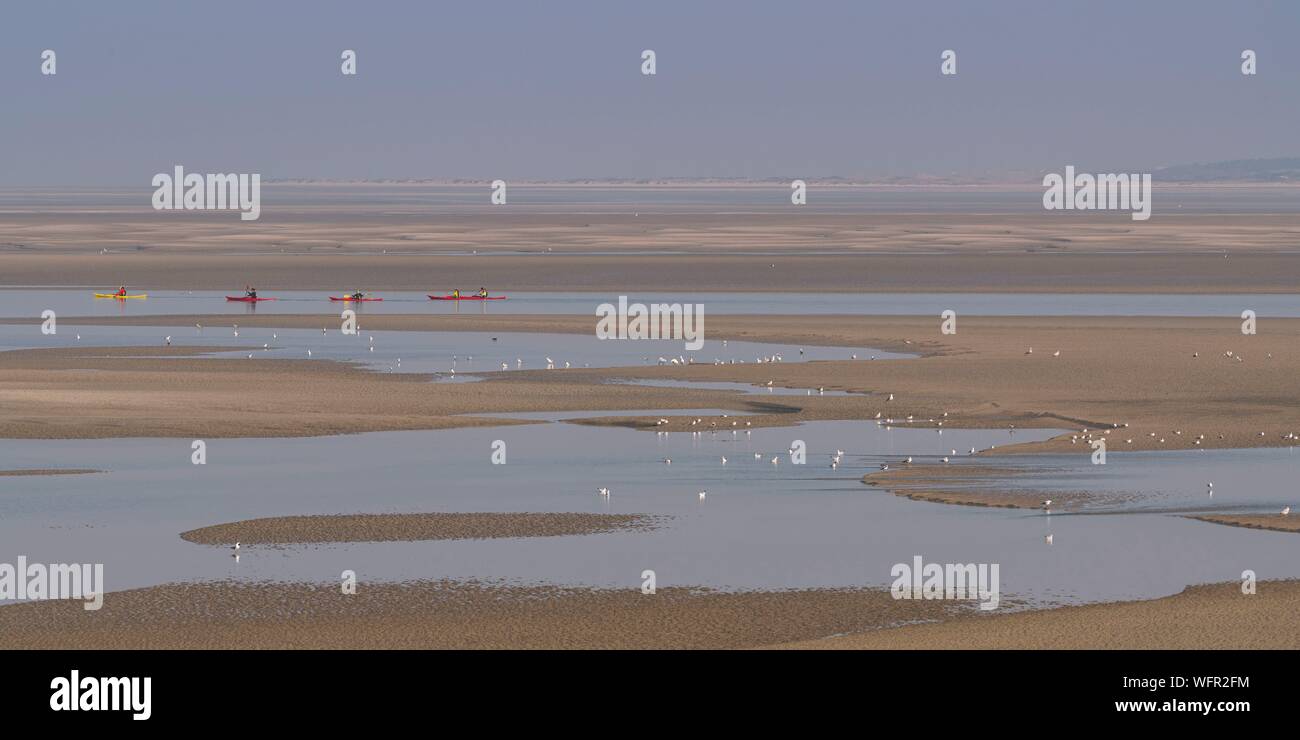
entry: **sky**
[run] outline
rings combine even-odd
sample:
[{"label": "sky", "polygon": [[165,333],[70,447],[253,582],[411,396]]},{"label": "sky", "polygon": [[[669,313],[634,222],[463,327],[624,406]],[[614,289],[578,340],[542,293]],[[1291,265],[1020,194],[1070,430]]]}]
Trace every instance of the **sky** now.
[{"label": "sky", "polygon": [[[665,0],[410,2],[361,1],[59,2],[7,2],[0,17],[0,185],[142,185],[179,163],[194,172],[257,172],[264,178],[364,179],[781,178],[985,175],[1019,171],[1147,171],[1163,165],[1300,154],[1300,2],[1094,1],[1079,3],[1007,0],[948,2]],[[357,76],[340,73],[342,50],[357,51]],[[1241,75],[1243,49],[1257,52],[1258,75]],[[940,75],[941,52],[956,51],[957,75]],[[656,51],[657,75],[641,75],[641,52]],[[41,75],[41,52],[57,52],[57,74]]]}]

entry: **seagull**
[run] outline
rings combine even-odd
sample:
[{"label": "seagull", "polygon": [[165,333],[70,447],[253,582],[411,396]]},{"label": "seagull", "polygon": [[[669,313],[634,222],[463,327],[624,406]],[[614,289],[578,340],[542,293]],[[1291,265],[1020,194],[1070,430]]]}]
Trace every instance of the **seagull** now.
[{"label": "seagull", "polygon": [[727,464],[727,459],[724,455],[721,458],[721,462],[722,466]]},{"label": "seagull", "polygon": [[1058,350],[1053,353],[1053,357],[1058,357],[1061,355],[1061,351],[1059,350]]},{"label": "seagull", "polygon": [[1053,544],[1054,535],[1050,534],[1046,535],[1044,539],[1046,544],[1051,545]]},{"label": "seagull", "polygon": [[171,336],[166,336],[165,341],[166,345],[169,346],[171,345]]},{"label": "seagull", "polygon": [[705,491],[701,491],[698,493],[698,497],[699,501],[704,501],[706,497],[707,492]]},{"label": "seagull", "polygon": [[605,487],[601,487],[603,488],[599,488],[597,492],[600,496],[608,498],[610,494],[610,490]]},{"label": "seagull", "polygon": [[670,458],[664,458],[662,462],[666,464],[671,465],[672,462]]},{"label": "seagull", "polygon": [[1290,514],[1291,508],[1290,506],[1285,506],[1281,512],[1282,517],[1283,516],[1287,516]]},{"label": "seagull", "polygon": [[241,544],[238,540],[230,549],[235,550],[239,550],[241,546]]}]

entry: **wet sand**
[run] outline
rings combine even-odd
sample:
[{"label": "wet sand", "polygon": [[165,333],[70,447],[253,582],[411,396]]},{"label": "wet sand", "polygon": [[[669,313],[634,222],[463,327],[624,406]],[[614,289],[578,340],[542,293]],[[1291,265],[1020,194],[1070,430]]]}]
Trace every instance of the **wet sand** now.
[{"label": "wet sand", "polygon": [[1179,594],[1156,600],[1077,606],[1009,614],[972,614],[966,618],[938,624],[911,625],[892,629],[796,643],[785,647],[812,649],[1118,649],[1129,650],[1174,649],[1300,649],[1300,631],[1295,630],[1295,615],[1300,608],[1300,581],[1258,582],[1256,594],[1243,594],[1240,582],[1190,587]]},{"label": "wet sand", "polygon": [[1200,515],[1189,517],[1197,520],[1224,525],[1284,532],[1300,532],[1300,516],[1286,516],[1279,514],[1262,515],[1256,514],[1250,515],[1216,514],[1214,515]]},{"label": "wet sand", "polygon": [[[888,470],[879,470],[865,475],[862,480],[867,485],[879,487],[909,499],[950,504],[1003,508],[1044,509],[1043,501],[1052,500],[1051,511],[1070,511],[1103,498],[1093,494],[1040,490],[1021,485],[1015,488],[999,486],[999,482],[1012,478],[1024,478],[1027,472],[1020,468],[979,465],[950,464],[946,465],[907,464],[895,462]],[[1114,495],[1103,497],[1106,502],[1115,503],[1122,499]]]},{"label": "wet sand", "polygon": [[[1141,225],[1122,213],[961,214],[957,213],[837,214],[780,207],[719,213],[583,204],[580,214],[567,204],[549,212],[501,207],[441,209],[416,205],[269,206],[258,222],[242,222],[228,213],[189,213],[162,218],[145,206],[10,208],[0,220],[0,273],[8,285],[119,285],[124,280],[141,289],[233,289],[252,282],[264,290],[334,290],[357,285],[376,290],[425,290],[488,285],[495,291],[656,291],[1027,292],[1291,292],[1300,269],[1300,254],[1293,253],[1300,227],[1289,214],[1178,214],[1165,210]],[[1037,208],[1039,196],[1029,191],[1029,209]]]},{"label": "wet sand", "polygon": [[313,544],[322,543],[481,539],[496,538],[566,536],[626,531],[646,531],[660,527],[667,517],[635,514],[547,513],[489,513],[446,513],[320,515],[273,517],[218,524],[180,533],[181,538],[194,543],[210,545],[261,545]]},{"label": "wet sand", "polygon": [[674,587],[643,595],[639,581],[625,589],[432,582],[400,584],[358,584],[354,595],[343,594],[340,585],[260,584],[173,584],[106,594],[101,611],[85,611],[79,601],[52,601],[0,606],[0,649],[410,649],[700,649],[751,648],[944,617],[973,607],[933,601],[897,601],[885,589],[719,592]]},{"label": "wet sand", "polygon": [[[328,361],[185,358],[180,348],[81,348],[0,352],[0,436],[19,438],[134,436],[305,436],[379,430],[426,429],[505,423],[465,415],[518,411],[713,408],[757,412],[756,417],[709,420],[722,428],[734,421],[760,426],[824,419],[894,419],[897,426],[967,428],[1061,428],[1075,430],[1047,441],[999,447],[999,453],[1061,452],[1091,455],[1088,437],[1107,440],[1108,455],[1138,450],[1293,446],[1300,431],[1300,327],[1299,319],[1263,319],[1256,336],[1242,336],[1238,318],[959,317],[957,335],[941,335],[936,317],[725,316],[706,320],[707,337],[846,346],[845,361],[828,361],[493,372],[483,383],[440,384],[418,374],[380,374]],[[644,379],[742,382],[761,386],[858,391],[850,396],[746,395],[736,392],[608,384],[609,379]],[[375,317],[367,319],[367,329],[453,327],[469,331],[511,326],[511,317]],[[517,330],[593,332],[593,317],[531,317],[514,325]],[[870,361],[867,346],[921,353],[917,359]],[[598,421],[650,429],[658,419],[629,418]],[[669,431],[688,430],[693,417],[670,417]],[[266,316],[268,326],[294,325],[299,319]],[[132,357],[144,353],[167,359]]]},{"label": "wet sand", "polygon": [[896,600],[884,589],[717,592],[672,587],[643,595],[637,587],[622,589],[431,582],[399,584],[358,584],[355,595],[345,595],[337,585],[271,584],[173,584],[106,594],[101,611],[85,611],[78,601],[52,601],[0,606],[0,649],[338,649],[458,648],[485,649],[713,649],[774,647],[824,649],[1298,649],[1300,641],[1293,617],[1300,605],[1300,582],[1259,582],[1256,595],[1242,595],[1240,583],[1192,587],[1179,594],[1157,600],[1077,606],[1026,612],[986,614],[963,602]]},{"label": "wet sand", "polygon": [[20,469],[0,470],[0,477],[21,476],[39,476],[72,475],[91,474],[105,472],[100,470],[71,468],[64,469],[60,468],[52,469]]}]

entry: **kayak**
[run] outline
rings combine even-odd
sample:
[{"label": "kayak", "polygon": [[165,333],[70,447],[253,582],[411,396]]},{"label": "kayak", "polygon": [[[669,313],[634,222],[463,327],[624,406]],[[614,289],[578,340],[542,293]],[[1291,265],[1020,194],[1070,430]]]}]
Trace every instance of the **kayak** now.
[{"label": "kayak", "polygon": [[475,295],[461,296],[446,295],[442,296],[428,295],[431,300],[505,300],[507,296],[490,296],[484,297]]},{"label": "kayak", "polygon": [[336,297],[332,296],[328,299],[332,301],[347,301],[356,302],[360,301],[364,302],[373,301],[383,301],[383,298],[369,298],[369,297],[357,299],[349,296],[341,297]]},{"label": "kayak", "polygon": [[226,296],[226,301],[245,302],[250,302],[271,301],[276,300],[276,298],[268,297],[251,297],[243,296],[245,297]]},{"label": "kayak", "polygon": [[101,294],[97,293],[93,295],[96,298],[105,298],[128,299],[143,299],[148,297],[147,294],[127,295],[124,296],[115,294]]}]

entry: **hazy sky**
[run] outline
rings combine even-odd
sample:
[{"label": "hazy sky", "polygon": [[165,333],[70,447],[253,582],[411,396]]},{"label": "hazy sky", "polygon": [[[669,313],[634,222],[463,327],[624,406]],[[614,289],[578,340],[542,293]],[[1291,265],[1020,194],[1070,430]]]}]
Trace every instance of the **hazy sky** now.
[{"label": "hazy sky", "polygon": [[[1225,159],[1300,155],[1300,2],[1062,2],[993,0],[878,2],[656,0],[415,2],[361,1],[9,2],[0,16],[0,184],[148,184],[152,175],[180,164],[199,172],[259,172],[265,177],[383,178],[804,177],[1063,169],[1065,163],[1102,172]],[[340,54],[345,47],[358,51],[358,76],[342,76]],[[1248,48],[1258,52],[1258,76],[1240,74],[1240,53]],[[46,48],[57,51],[57,76],[40,75],[40,54]],[[942,50],[957,51],[958,75],[939,75]],[[640,53],[657,51],[657,76],[640,75]]]}]

